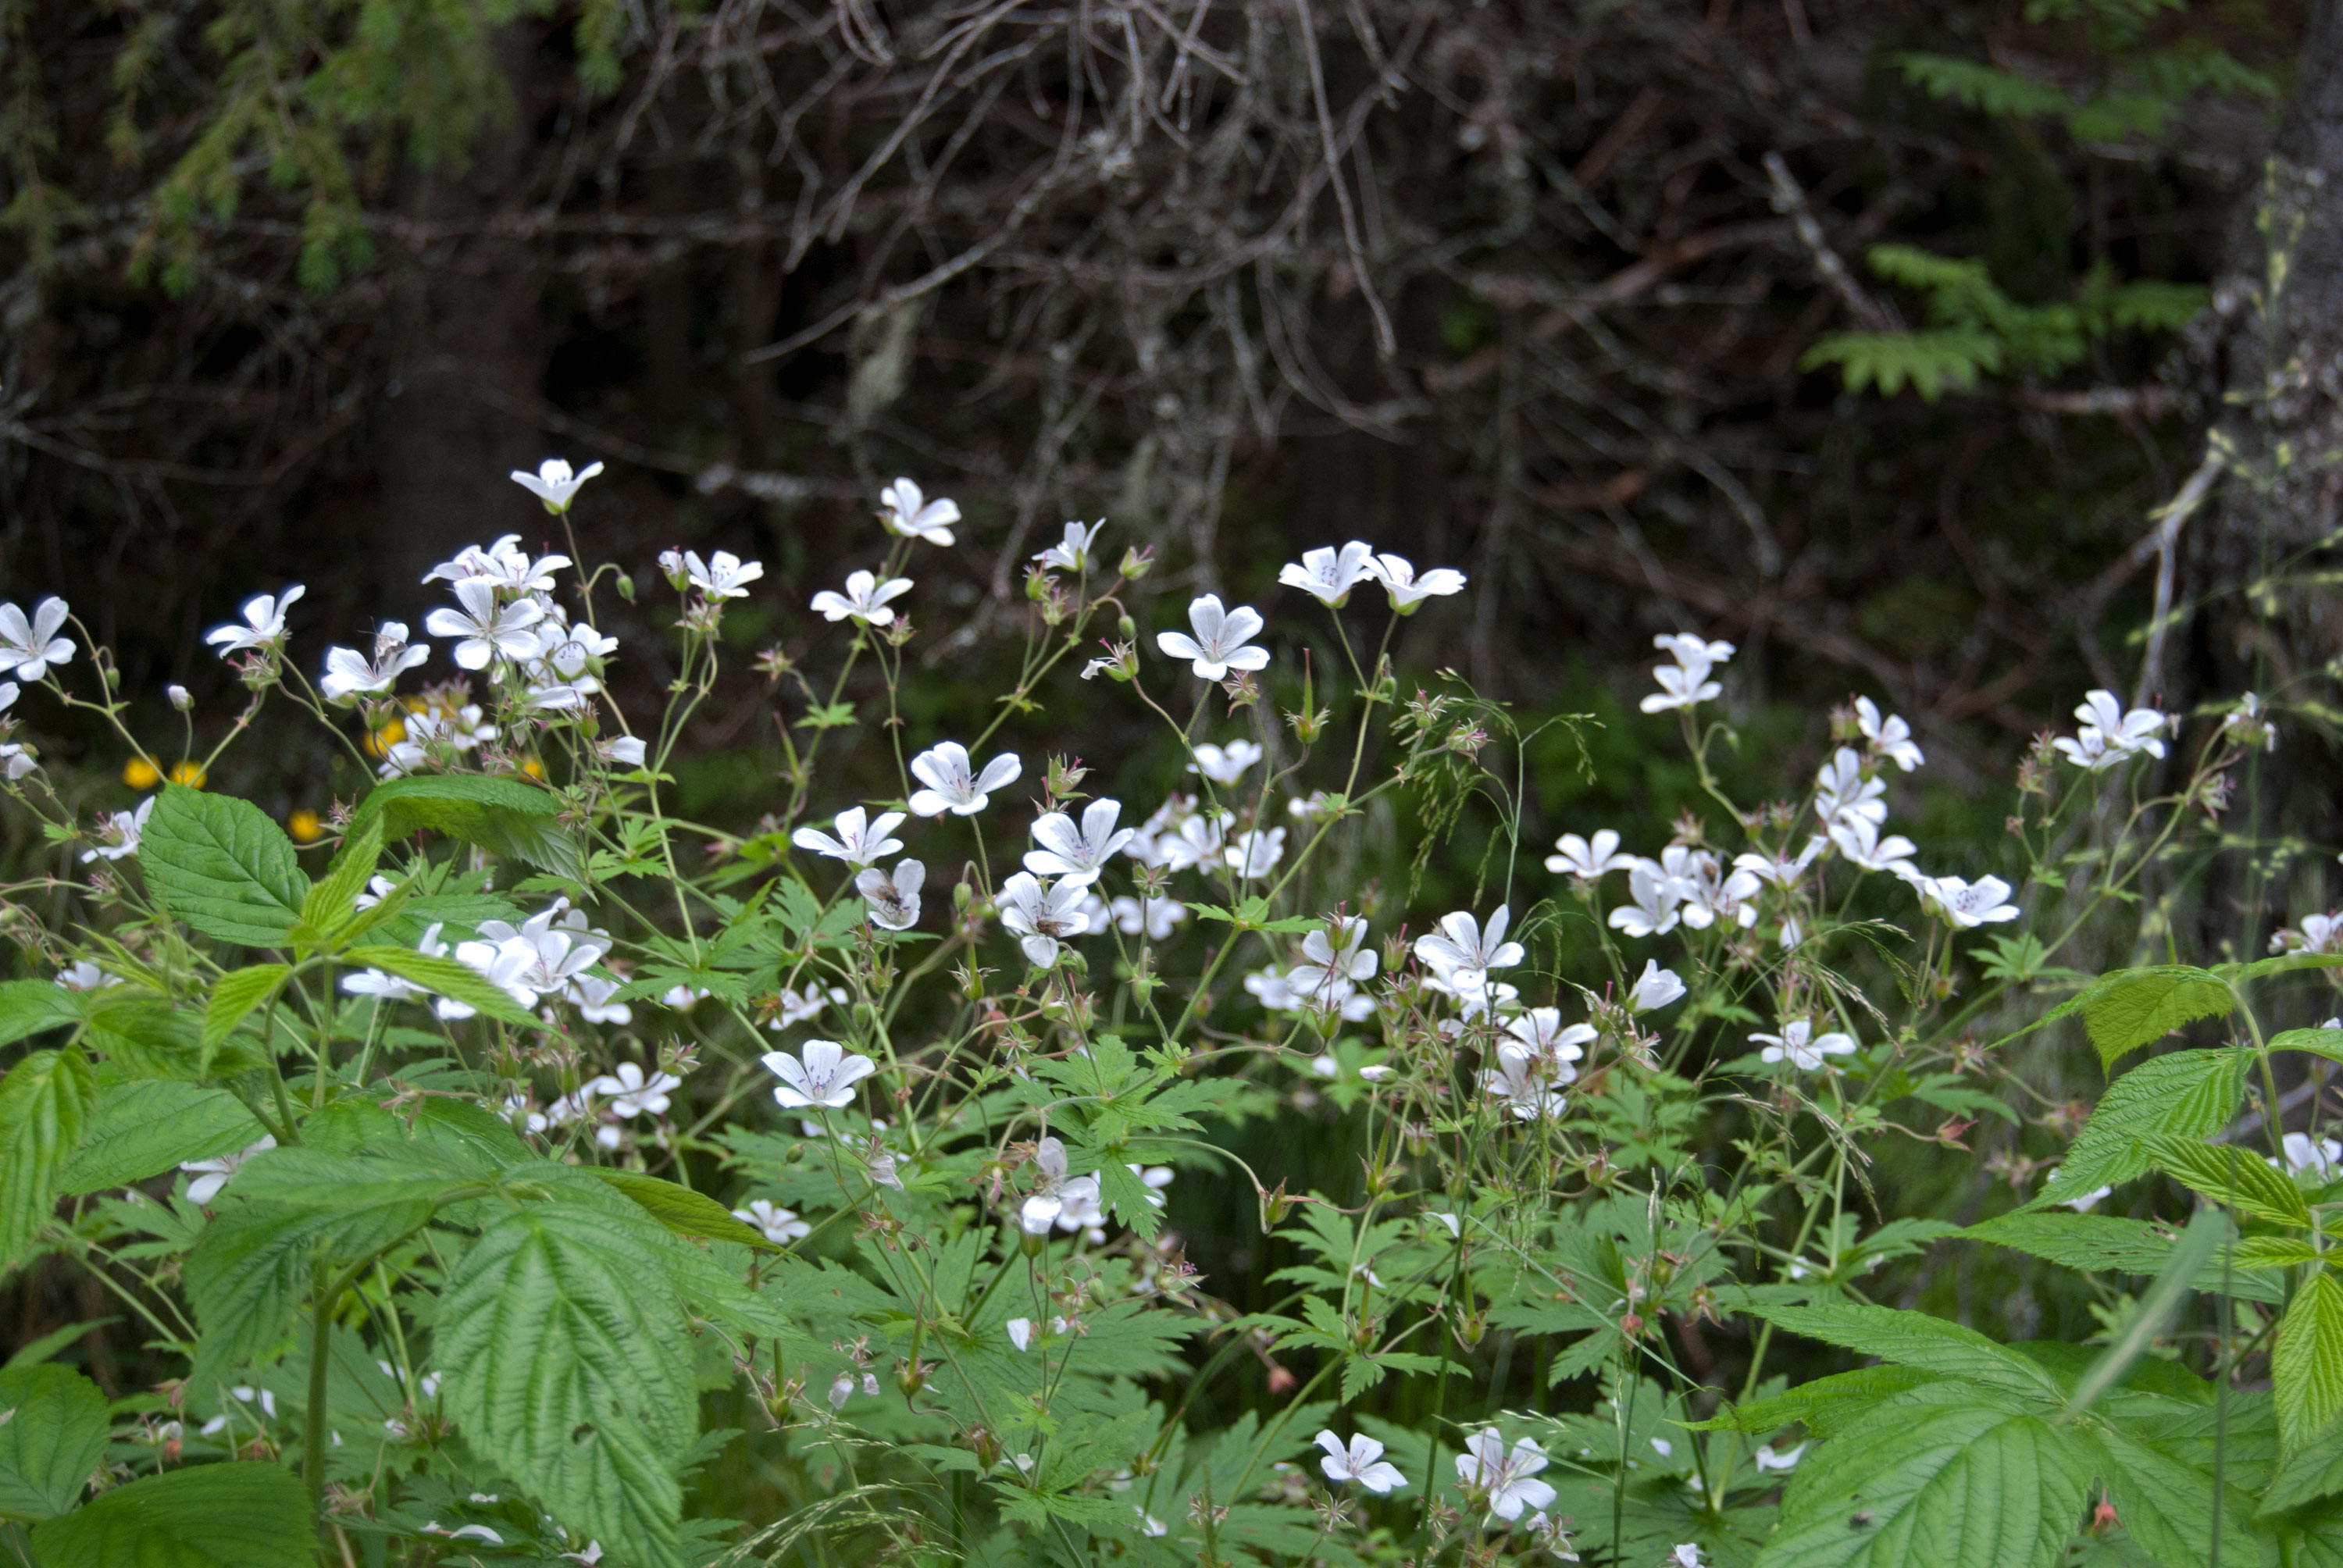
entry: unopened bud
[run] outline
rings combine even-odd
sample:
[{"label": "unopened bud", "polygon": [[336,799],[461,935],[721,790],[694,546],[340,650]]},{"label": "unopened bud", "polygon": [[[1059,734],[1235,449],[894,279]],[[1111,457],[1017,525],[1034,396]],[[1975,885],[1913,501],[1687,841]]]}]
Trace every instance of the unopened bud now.
[{"label": "unopened bud", "polygon": [[166,696],[173,709],[184,713],[191,710],[194,699],[190,691],[182,685],[174,684],[166,687]]},{"label": "unopened bud", "polygon": [[956,912],[965,916],[972,906],[975,890],[968,881],[962,880],[955,885],[952,894],[953,906]]},{"label": "unopened bud", "polygon": [[1136,622],[1131,616],[1125,614],[1117,618],[1118,634],[1126,640],[1135,639],[1137,635]]}]

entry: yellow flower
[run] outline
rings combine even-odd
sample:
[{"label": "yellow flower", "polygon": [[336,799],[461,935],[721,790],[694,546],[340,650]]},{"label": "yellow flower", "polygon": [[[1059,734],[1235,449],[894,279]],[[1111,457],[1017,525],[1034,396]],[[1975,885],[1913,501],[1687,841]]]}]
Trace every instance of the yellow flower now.
[{"label": "yellow flower", "polygon": [[530,758],[524,760],[521,765],[522,771],[531,778],[542,780],[546,778],[546,772],[543,763],[538,759]]},{"label": "yellow flower", "polygon": [[307,844],[317,841],[323,834],[320,820],[316,811],[306,809],[293,810],[287,819],[287,825],[291,837],[300,843]]},{"label": "yellow flower", "polygon": [[162,776],[150,761],[142,757],[135,757],[126,763],[121,775],[124,783],[135,789],[143,790],[150,789],[161,781]]},{"label": "yellow flower", "polygon": [[379,758],[386,756],[391,747],[405,739],[407,732],[404,721],[394,717],[380,729],[370,732],[362,743],[367,754]]},{"label": "yellow flower", "polygon": [[195,761],[183,759],[171,765],[167,776],[172,783],[192,789],[202,789],[208,777],[202,767]]}]

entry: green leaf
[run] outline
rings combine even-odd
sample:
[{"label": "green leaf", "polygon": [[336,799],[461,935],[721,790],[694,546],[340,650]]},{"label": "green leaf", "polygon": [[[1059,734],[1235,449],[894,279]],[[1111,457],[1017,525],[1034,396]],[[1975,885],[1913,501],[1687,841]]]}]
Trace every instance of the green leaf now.
[{"label": "green leaf", "polygon": [[515,779],[468,775],[417,775],[379,783],[359,805],[351,823],[354,833],[380,817],[386,841],[401,839],[427,828],[578,882],[586,880],[585,859],[575,841],[557,824],[563,799],[552,791]]},{"label": "green leaf", "polygon": [[93,1071],[78,1047],[60,1050],[39,1050],[24,1057],[0,1081],[0,1270],[13,1266],[53,1211],[63,1170],[77,1147],[97,1094]]},{"label": "green leaf", "polygon": [[2078,1382],[2067,1402],[2070,1415],[2087,1410],[2104,1392],[2117,1384],[2177,1314],[2197,1275],[2229,1232],[2229,1224],[2217,1210],[2199,1210],[2176,1242],[2169,1261],[2137,1302],[2123,1330]]},{"label": "green leaf", "polygon": [[0,1363],[0,1370],[28,1368],[45,1363],[72,1342],[92,1332],[123,1321],[117,1314],[97,1319],[66,1324],[45,1333],[17,1348],[5,1363]]},{"label": "green leaf", "polygon": [[1951,100],[1995,117],[2028,116],[2065,113],[2073,107],[2072,100],[2059,88],[1981,63],[1950,56],[1914,52],[1895,55],[1894,62],[1908,81],[1935,97]]},{"label": "green leaf", "polygon": [[[2087,1213],[2018,1211],[1984,1221],[1961,1232],[1969,1239],[2009,1247],[2069,1268],[2147,1276],[2161,1274],[2171,1256],[2174,1238],[2147,1221]],[[2285,1281],[2265,1266],[2255,1263],[2239,1248],[2226,1271],[2218,1256],[2200,1269],[2192,1285],[2195,1290],[2279,1305],[2286,1298]]]},{"label": "green leaf", "polygon": [[[2213,1561],[2215,1476],[2168,1446],[2119,1424],[2094,1422],[2078,1425],[2076,1434],[2095,1457],[2100,1480],[2107,1486],[2125,1531],[2161,1563],[2205,1564]],[[2220,1489],[2218,1561],[2242,1568],[2269,1562],[2266,1550],[2247,1532],[2255,1500],[2232,1482]]]},{"label": "green leaf", "polygon": [[85,1014],[79,996],[50,981],[29,980],[0,982],[0,1044],[8,1044],[55,1028],[79,1021]]},{"label": "green leaf", "polygon": [[2158,966],[2116,972],[2103,977],[2084,991],[2050,1010],[2045,1022],[2081,1012],[2087,1034],[2108,1069],[2121,1056],[2203,1018],[2227,1016],[2235,1007],[2237,998],[2227,980],[2208,970],[2185,966]]},{"label": "green leaf", "polygon": [[2322,1428],[2311,1438],[2300,1443],[2273,1480],[2262,1502],[2262,1513],[2266,1514],[2286,1511],[2319,1497],[2343,1492],[2343,1420]]},{"label": "green leaf", "polygon": [[171,1081],[139,1081],[103,1086],[80,1145],[62,1173],[61,1191],[74,1196],[117,1188],[155,1176],[188,1161],[214,1158],[248,1146],[263,1134],[249,1111],[225,1090]]},{"label": "green leaf", "polygon": [[1866,1414],[1886,1400],[1938,1380],[1934,1374],[1896,1365],[1881,1365],[1817,1379],[1779,1394],[1735,1405],[1709,1421],[1685,1423],[1691,1430],[1729,1430],[1763,1437],[1795,1424],[1805,1424],[1817,1438],[1829,1438],[1851,1421]]},{"label": "green leaf", "polygon": [[1829,364],[1840,365],[1846,390],[1855,394],[1875,384],[1883,397],[1896,397],[1908,382],[1924,401],[1934,403],[1947,387],[1966,391],[1976,387],[1980,371],[1998,371],[2001,360],[2000,345],[1995,337],[1970,327],[1901,332],[1837,334],[1820,341],[1799,358],[1800,369],[1815,369]]},{"label": "green leaf", "polygon": [[267,963],[228,971],[216,981],[206,1006],[200,1045],[206,1058],[235,1031],[237,1026],[287,980],[292,972],[289,964]]},{"label": "green leaf", "polygon": [[1979,1386],[2018,1396],[2056,1401],[2063,1398],[2063,1389],[2046,1369],[1978,1332],[1919,1312],[1865,1305],[1833,1304],[1810,1307],[1753,1306],[1752,1312],[1791,1332],[1940,1376],[1963,1379]]},{"label": "green leaf", "polygon": [[2074,1437],[2040,1418],[1987,1400],[1958,1384],[1940,1382],[1899,1396],[1805,1457],[1785,1493],[1780,1524],[1755,1561],[1758,1568],[2044,1568],[2057,1562],[2082,1513],[2093,1472],[2090,1457]]},{"label": "green leaf", "polygon": [[2156,1137],[2144,1141],[2151,1161],[2167,1173],[2214,1201],[2227,1204],[2242,1214],[2305,1229],[2312,1223],[2311,1214],[2300,1190],[2289,1177],[2273,1169],[2260,1156],[2230,1145],[2216,1145],[2170,1137]]},{"label": "green leaf", "polygon": [[69,1369],[53,1365],[35,1365],[0,1372],[0,1410],[10,1413],[0,1424],[0,1518],[33,1523],[67,1512],[75,1506],[93,1473],[105,1462],[109,1429],[107,1401],[88,1379]]},{"label": "green leaf", "polygon": [[277,824],[251,802],[167,784],[141,837],[139,861],[168,914],[208,936],[250,947],[283,947],[299,917],[310,886],[298,869],[296,848]]},{"label": "green leaf", "polygon": [[2268,1049],[2301,1050],[2343,1063],[2343,1029],[2321,1028],[2284,1030],[2268,1040]]},{"label": "green leaf", "polygon": [[490,1224],[454,1270],[440,1303],[436,1353],[446,1375],[444,1399],[472,1447],[511,1475],[525,1477],[539,1500],[568,1526],[644,1568],[681,1568],[680,1490],[674,1472],[697,1434],[697,1408],[684,1317],[660,1258],[661,1234],[646,1217],[642,1231],[601,1209],[540,1204],[508,1214]]},{"label": "green leaf", "polygon": [[1156,1204],[1156,1195],[1128,1165],[1109,1151],[1096,1171],[1102,1197],[1114,1215],[1143,1240],[1151,1240],[1161,1229],[1161,1214]]},{"label": "green leaf", "polygon": [[716,1201],[673,1182],[639,1173],[593,1166],[593,1173],[641,1206],[654,1219],[677,1234],[732,1241],[767,1251],[776,1250],[762,1231],[743,1222]]},{"label": "green leaf", "polygon": [[2058,1201],[2063,1194],[2080,1195],[2136,1178],[2152,1168],[2142,1139],[2159,1135],[2202,1140],[2226,1124],[2237,1105],[2249,1057],[2234,1050],[2182,1050],[2146,1060],[2112,1083],[2069,1150],[2056,1176],[2026,1207],[2036,1210]]},{"label": "green leaf", "polygon": [[316,1539],[303,1487],[289,1469],[272,1463],[239,1462],[178,1469],[108,1490],[77,1511],[44,1522],[32,1532],[33,1545],[43,1568],[311,1568],[317,1561]]},{"label": "green leaf", "polygon": [[2279,1325],[2271,1363],[2281,1444],[2290,1459],[2343,1412],[2343,1290],[2330,1274],[2323,1270],[2311,1275],[2297,1292]]},{"label": "green leaf", "polygon": [[327,932],[344,924],[356,911],[356,898],[366,890],[378,864],[383,842],[384,819],[378,812],[347,837],[327,869],[327,875],[311,888],[304,902],[301,923]]},{"label": "green leaf", "polygon": [[351,949],[343,957],[350,964],[377,969],[416,983],[486,1015],[523,1026],[534,1025],[538,1020],[508,993],[487,980],[477,970],[451,957],[427,955],[408,948],[368,945]]}]

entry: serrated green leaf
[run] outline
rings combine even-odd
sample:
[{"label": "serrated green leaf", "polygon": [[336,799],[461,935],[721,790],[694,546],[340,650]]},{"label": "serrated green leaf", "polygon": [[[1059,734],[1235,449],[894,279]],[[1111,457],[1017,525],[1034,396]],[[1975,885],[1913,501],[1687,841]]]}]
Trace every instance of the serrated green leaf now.
[{"label": "serrated green leaf", "polygon": [[2288,1511],[2319,1497],[2343,1493],[2343,1421],[2332,1422],[2298,1444],[2294,1454],[2284,1462],[2262,1500],[2261,1510],[2265,1515]]},{"label": "serrated green leaf", "polygon": [[1827,1438],[1889,1399],[1939,1380],[1936,1374],[1891,1363],[1816,1379],[1780,1394],[1736,1404],[1711,1420],[1686,1423],[1691,1430],[1728,1430],[1763,1437],[1795,1424],[1805,1424],[1817,1438]]},{"label": "serrated green leaf", "polygon": [[109,1429],[107,1401],[86,1377],[59,1365],[35,1365],[0,1371],[0,1410],[11,1412],[0,1427],[0,1518],[32,1523],[66,1513],[76,1505],[93,1473],[105,1462]]},{"label": "serrated green leaf", "polygon": [[233,970],[221,976],[215,983],[206,1006],[200,1044],[206,1057],[226,1040],[242,1021],[288,979],[292,971],[287,963],[267,963]]},{"label": "serrated green leaf", "polygon": [[549,790],[515,779],[461,774],[410,776],[380,783],[363,799],[352,819],[353,832],[380,817],[386,840],[397,840],[426,829],[442,832],[576,882],[587,880],[586,861],[576,842],[558,824],[562,799]]},{"label": "serrated green leaf", "polygon": [[62,1050],[36,1050],[21,1059],[0,1081],[0,1270],[13,1266],[53,1211],[63,1171],[77,1147],[96,1097],[94,1073],[77,1046]]},{"label": "serrated green leaf", "polygon": [[289,1469],[270,1462],[241,1462],[176,1469],[113,1488],[75,1511],[35,1526],[31,1541],[43,1568],[311,1568],[317,1561],[316,1538],[303,1486]]},{"label": "serrated green leaf", "polygon": [[[2150,1276],[2161,1273],[2171,1255],[2174,1238],[2148,1222],[2112,1216],[2059,1211],[2017,1211],[1971,1226],[1961,1233],[1969,1239],[2009,1247],[2072,1269]],[[2193,1289],[2273,1305],[2282,1304],[2287,1294],[2284,1281],[2247,1256],[2242,1246],[2232,1252],[2227,1271],[2218,1256],[2197,1273]]]},{"label": "serrated green leaf", "polygon": [[1906,80],[1936,97],[1950,99],[1993,116],[2031,116],[2064,113],[2073,108],[2073,100],[2057,87],[1982,63],[1952,56],[1912,52],[1896,55],[1893,60]]},{"label": "serrated green leaf", "polygon": [[378,864],[384,836],[384,819],[378,812],[353,829],[334,858],[326,875],[310,889],[302,907],[301,922],[323,930],[332,930],[349,920],[356,911],[356,899],[366,890]]},{"label": "serrated green leaf", "polygon": [[2268,1049],[2300,1050],[2343,1063],[2343,1029],[2320,1028],[2284,1030],[2268,1040]]},{"label": "serrated green leaf", "polygon": [[280,828],[251,802],[167,784],[141,835],[139,862],[168,914],[208,936],[250,947],[283,947],[299,916],[310,885],[299,869],[295,847]]},{"label": "serrated green leaf", "polygon": [[2311,1225],[2311,1214],[2300,1190],[2289,1177],[2277,1171],[2257,1154],[2228,1145],[2210,1145],[2195,1141],[2158,1136],[2145,1141],[2150,1160],[2170,1175],[2212,1201],[2229,1205],[2242,1214],[2303,1228]]},{"label": "serrated green leaf", "polygon": [[555,1516],[644,1568],[682,1568],[679,1522],[682,1495],[674,1472],[697,1434],[697,1404],[690,1368],[682,1350],[689,1332],[660,1260],[661,1232],[645,1217],[648,1237],[607,1210],[538,1205],[508,1214],[490,1224],[457,1266],[442,1298],[436,1352],[446,1375],[443,1398],[474,1449],[529,1486]]},{"label": "serrated green leaf", "polygon": [[350,964],[381,970],[474,1009],[477,1012],[525,1027],[538,1021],[508,993],[487,980],[478,970],[454,958],[424,954],[412,949],[371,945],[354,948],[342,956]]},{"label": "serrated green leaf", "polygon": [[1809,1307],[1754,1306],[1751,1312],[1786,1331],[1896,1363],[2019,1397],[2056,1401],[2065,1393],[2056,1379],[2041,1366],[1976,1332],[1922,1312],[1869,1305],[1832,1304]]},{"label": "serrated green leaf", "polygon": [[2151,1165],[2141,1139],[2157,1135],[2202,1140],[2225,1125],[2234,1113],[2242,1091],[2247,1056],[2234,1050],[2179,1050],[2142,1062],[2112,1083],[2071,1147],[2056,1176],[2026,1207],[2034,1210],[2059,1201],[2064,1194],[2080,1195],[2145,1174]]},{"label": "serrated green leaf", "polygon": [[1785,1491],[1780,1525],[1756,1559],[1757,1568],[2034,1568],[2055,1564],[2081,1516],[2093,1473],[2090,1457],[2073,1436],[2038,1417],[1984,1398],[1957,1383],[1931,1384],[1894,1398],[1806,1457]]},{"label": "serrated green leaf", "polygon": [[2324,1270],[2311,1275],[2297,1292],[2278,1326],[2271,1363],[2276,1406],[2283,1451],[2290,1458],[2308,1445],[2312,1438],[2343,1413],[2343,1288]]},{"label": "serrated green leaf", "polygon": [[6,1044],[81,1020],[85,1013],[79,996],[50,981],[28,980],[0,982],[0,1044]]},{"label": "serrated green leaf", "polygon": [[2227,1016],[2237,1000],[2228,983],[2217,973],[2188,966],[2156,966],[2107,974],[2046,1015],[2045,1022],[2081,1012],[2087,1034],[2108,1069],[2121,1056],[2200,1019]]},{"label": "serrated green leaf", "polygon": [[1111,1151],[1096,1172],[1103,1200],[1113,1214],[1142,1240],[1151,1240],[1161,1229],[1161,1216],[1156,1194],[1126,1162],[1112,1157]]},{"label": "serrated green leaf", "polygon": [[2215,1210],[2199,1210],[2176,1241],[2169,1261],[2137,1302],[2134,1311],[2097,1360],[2082,1374],[2069,1396],[2067,1409],[2069,1419],[2090,1408],[2101,1395],[2123,1379],[2181,1308],[2195,1278],[2231,1232],[2227,1221]]},{"label": "serrated green leaf", "polygon": [[[2127,1533],[2161,1563],[2207,1563],[2214,1561],[2216,1476],[2164,1445],[2117,1423],[2093,1422],[2077,1428],[2077,1435],[2092,1456]],[[2221,1488],[2218,1561],[2242,1568],[2268,1562],[2265,1551],[2247,1529],[2253,1509],[2252,1496],[2232,1483]]]},{"label": "serrated green leaf", "polygon": [[592,1167],[594,1174],[630,1199],[661,1224],[679,1235],[728,1241],[766,1251],[776,1250],[762,1231],[742,1221],[713,1199],[660,1178],[604,1167]]},{"label": "serrated green leaf", "polygon": [[183,1163],[233,1152],[256,1141],[264,1132],[248,1110],[226,1090],[172,1081],[136,1081],[102,1087],[81,1143],[62,1174],[61,1191],[73,1196],[114,1189],[159,1174]]}]

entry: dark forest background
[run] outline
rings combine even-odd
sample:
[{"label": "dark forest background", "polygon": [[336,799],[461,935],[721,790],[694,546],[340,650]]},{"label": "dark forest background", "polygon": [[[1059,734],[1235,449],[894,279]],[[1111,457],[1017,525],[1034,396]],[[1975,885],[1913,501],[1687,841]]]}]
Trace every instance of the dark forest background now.
[{"label": "dark forest background", "polygon": [[[669,544],[759,555],[798,602],[872,545],[875,492],[899,472],[961,502],[977,553],[933,559],[924,658],[945,668],[1023,615],[1021,559],[1075,517],[1158,547],[1160,578],[1234,588],[1278,614],[1277,563],[1351,536],[1472,574],[1471,613],[1415,621],[1403,658],[1534,707],[1625,675],[1657,631],[1692,626],[1740,641],[1752,701],[1874,692],[1907,713],[1955,776],[1999,766],[2091,684],[2132,688],[2159,589],[2183,611],[2141,686],[2173,699],[2313,669],[2336,650],[2315,592],[2243,624],[2219,612],[2266,555],[2324,537],[2331,472],[2307,457],[2334,406],[2335,196],[2317,184],[2343,123],[2334,7],[2278,0],[1138,0],[938,5],[655,0],[5,0],[0,272],[0,582],[15,597],[60,590],[122,654],[128,691],[226,679],[198,638],[249,592],[302,580],[296,647],[421,612],[420,572],[458,545],[534,525],[502,473],[549,453],[611,464],[578,513],[590,555],[647,568]],[[2157,524],[2225,422],[2234,459],[2186,528]],[[750,745],[773,719],[765,692],[707,718],[701,746]],[[2293,316],[2261,309],[2273,223],[2291,257]],[[2309,436],[2286,474],[2253,464],[2284,435]],[[656,638],[628,637],[636,675],[658,678]]]}]

